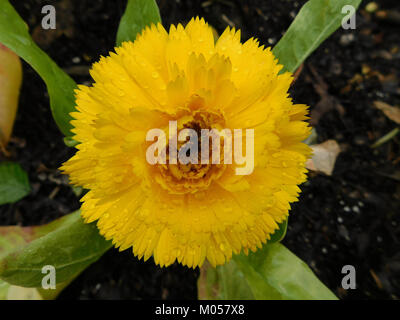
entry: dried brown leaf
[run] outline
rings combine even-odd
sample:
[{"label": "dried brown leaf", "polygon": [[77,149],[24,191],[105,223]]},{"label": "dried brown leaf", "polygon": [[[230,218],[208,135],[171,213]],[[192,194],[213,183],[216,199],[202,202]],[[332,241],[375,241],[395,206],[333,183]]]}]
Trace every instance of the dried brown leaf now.
[{"label": "dried brown leaf", "polygon": [[306,166],[309,170],[315,171],[322,172],[328,175],[332,174],[337,157],[341,150],[339,144],[334,140],[328,140],[323,143],[316,145],[312,145],[311,147],[313,150],[313,157],[307,161]]},{"label": "dried brown leaf", "polygon": [[399,124],[400,124],[400,108],[398,107],[394,107],[384,102],[380,101],[374,101],[374,106],[380,110],[391,120]]}]

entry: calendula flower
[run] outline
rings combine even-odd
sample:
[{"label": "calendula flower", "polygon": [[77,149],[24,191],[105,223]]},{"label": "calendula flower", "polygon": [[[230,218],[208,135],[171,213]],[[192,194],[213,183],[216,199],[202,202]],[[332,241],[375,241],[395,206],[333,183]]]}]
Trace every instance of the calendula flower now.
[{"label": "calendula flower", "polygon": [[[207,259],[213,266],[223,264],[235,254],[260,248],[287,217],[291,202],[296,201],[300,190],[298,185],[306,180],[305,163],[310,154],[310,148],[301,142],[309,135],[310,130],[306,122],[307,105],[293,104],[287,93],[293,77],[290,73],[279,73],[282,68],[269,48],[264,48],[253,38],[241,44],[240,31],[227,28],[216,42],[211,27],[202,19],[191,19],[186,27],[172,25],[168,33],[160,23],[147,28],[132,42],[125,42],[107,57],[94,64],[90,73],[94,80],[93,86],[80,86],[76,91],[76,112],[72,112],[74,139],[79,142],[77,154],[63,165],[62,170],[69,175],[72,183],[89,190],[82,200],[82,215],[87,223],[96,221],[101,234],[121,250],[132,247],[134,255],[145,260],[152,256],[158,265],[167,266],[177,261],[189,267],[200,266]],[[254,162],[254,167],[247,170],[244,163],[231,162],[186,164],[169,161],[173,155],[168,147],[172,140],[171,123],[175,124],[177,132],[186,128],[199,132],[203,129],[229,129],[232,133],[241,128],[243,144],[238,148],[245,154],[249,142],[245,139],[253,129],[254,154],[248,160]],[[145,156],[154,141],[149,141],[148,132],[155,128],[164,130],[167,138],[164,149],[167,162],[150,163]],[[176,151],[183,147],[180,139]],[[245,168],[239,175],[237,168]],[[222,160],[227,155],[221,151]]]}]

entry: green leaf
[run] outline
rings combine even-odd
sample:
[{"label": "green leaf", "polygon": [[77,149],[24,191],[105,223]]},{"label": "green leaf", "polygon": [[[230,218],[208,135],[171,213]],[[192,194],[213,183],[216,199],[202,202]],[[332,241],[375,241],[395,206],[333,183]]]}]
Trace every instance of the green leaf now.
[{"label": "green leaf", "polygon": [[198,281],[198,296],[200,300],[225,300],[229,299],[238,300],[253,300],[254,296],[248,283],[245,279],[245,275],[238,269],[236,264],[232,261],[225,265],[214,268],[210,265],[208,263],[202,266],[200,270],[200,277]]},{"label": "green leaf", "polygon": [[0,227],[0,279],[14,285],[26,287],[41,287],[41,282],[44,276],[41,269],[47,265],[55,266],[57,287],[62,285],[71,280],[92,263],[99,259],[112,245],[111,241],[106,241],[99,233],[95,224],[85,224],[77,211],[44,226],[32,227]]},{"label": "green leaf", "polygon": [[362,0],[310,0],[304,5],[295,19],[283,37],[274,48],[273,52],[278,59],[280,64],[284,65],[284,71],[294,72],[307,57],[327,38],[337,29],[341,26],[342,19],[347,15],[342,13],[342,8],[346,5],[351,5],[356,9]]},{"label": "green leaf", "polygon": [[12,285],[0,279],[0,300],[52,300],[56,299],[61,292],[74,278],[70,278],[72,280],[57,284],[56,289],[31,288],[24,287]]},{"label": "green leaf", "polygon": [[[56,284],[56,289],[50,289],[36,288],[37,291],[41,298],[41,299],[46,300],[53,300],[57,298],[57,297],[62,291],[65,288],[81,273],[79,271],[78,273],[66,281],[59,283]],[[29,288],[32,289],[34,288]]]},{"label": "green leaf", "polygon": [[288,222],[288,217],[286,220],[281,223],[278,224],[279,228],[273,233],[267,243],[269,244],[282,241],[286,234],[287,230]]},{"label": "green leaf", "polygon": [[35,44],[30,35],[26,24],[10,4],[8,0],[0,0],[0,43],[2,43],[22,58],[35,69],[45,82],[49,93],[51,109],[55,120],[60,129],[64,135],[69,136],[73,134],[69,131],[72,127],[70,123],[71,117],[69,113],[75,110],[74,90],[76,86],[75,82],[61,69],[60,69],[52,59]]},{"label": "green leaf", "polygon": [[61,284],[57,284],[56,289],[47,289],[47,290],[40,288],[31,288],[23,287],[12,285],[4,281],[0,280],[0,300],[51,300],[56,299],[61,292],[70,282],[70,281]]},{"label": "green leaf", "polygon": [[74,147],[80,143],[76,141],[71,137],[65,137],[64,140],[65,145],[69,147]]},{"label": "green leaf", "polygon": [[337,299],[335,295],[318,279],[307,265],[280,243],[275,243],[266,245],[255,253],[251,253],[247,256],[243,254],[237,255],[227,264],[213,269],[209,267],[204,270],[202,268],[199,283],[199,299],[247,299],[270,300],[330,300]]},{"label": "green leaf", "polygon": [[6,300],[7,298],[8,292],[10,285],[10,284],[7,283],[1,280],[0,281],[0,300]]},{"label": "green leaf", "polygon": [[127,6],[125,12],[122,17],[120,23],[117,34],[117,46],[120,46],[123,41],[134,41],[138,33],[147,26],[151,25],[152,23],[156,24],[161,21],[159,10],[155,0],[128,0]]},{"label": "green leaf", "polygon": [[0,300],[41,300],[43,299],[39,293],[38,289],[34,288],[28,288],[10,285],[10,284],[4,281],[0,280]]},{"label": "green leaf", "polygon": [[20,166],[19,164],[10,162],[0,162],[0,205],[8,203],[13,203],[21,199],[27,195],[30,191],[30,186],[27,174]]}]

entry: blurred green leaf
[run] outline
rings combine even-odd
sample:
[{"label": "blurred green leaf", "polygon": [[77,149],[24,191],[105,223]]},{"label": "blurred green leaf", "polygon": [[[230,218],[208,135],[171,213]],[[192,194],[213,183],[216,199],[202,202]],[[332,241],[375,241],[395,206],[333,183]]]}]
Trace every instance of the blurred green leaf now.
[{"label": "blurred green leaf", "polygon": [[127,6],[125,12],[121,18],[120,23],[117,34],[117,46],[120,46],[123,41],[134,41],[138,33],[147,26],[148,26],[152,23],[156,24],[161,21],[159,10],[155,0],[128,0]]},{"label": "blurred green leaf", "polygon": [[307,57],[327,38],[336,30],[341,26],[342,20],[347,14],[342,14],[342,8],[347,5],[352,5],[356,10],[362,0],[310,0],[302,7],[299,13],[282,38],[274,48],[273,52],[278,59],[280,64],[284,66],[284,71],[294,72]]},{"label": "blurred green leaf", "polygon": [[56,289],[31,288],[12,285],[0,279],[0,300],[51,300],[56,299],[61,292],[74,278],[70,278],[72,280],[57,284]]},{"label": "blurred green leaf", "polygon": [[19,164],[10,162],[0,162],[0,205],[8,203],[13,203],[21,199],[27,195],[30,191],[30,186],[27,174],[20,166]]},{"label": "blurred green leaf", "polygon": [[56,299],[61,292],[70,282],[70,281],[65,282],[57,285],[56,289],[52,289],[32,288],[23,287],[12,285],[0,279],[0,300],[51,300]]},{"label": "blurred green leaf", "polygon": [[71,280],[92,263],[99,259],[112,245],[111,241],[106,241],[99,233],[95,224],[85,224],[77,211],[52,222],[46,225],[34,227],[18,227],[12,226],[0,227],[0,279],[14,285],[26,287],[41,287],[41,282],[43,278],[42,268],[47,265],[55,266],[57,287]]},{"label": "blurred green leaf", "polygon": [[235,299],[280,300],[328,300],[337,299],[335,295],[318,279],[307,265],[280,243],[266,244],[265,246],[254,253],[251,253],[247,256],[243,254],[237,255],[227,264],[214,269],[210,267],[202,268],[199,283],[199,299]]},{"label": "blurred green leaf", "polygon": [[76,86],[75,82],[61,69],[57,66],[55,62],[35,44],[30,35],[26,24],[11,5],[8,0],[0,0],[0,43],[2,43],[22,58],[35,69],[45,82],[49,93],[51,109],[55,120],[60,129],[64,135],[69,136],[73,134],[69,131],[72,127],[70,123],[71,117],[69,113],[75,110],[74,90]]},{"label": "blurred green leaf", "polygon": [[5,300],[7,299],[8,291],[8,290],[10,286],[11,285],[1,280],[0,281],[0,300]]},{"label": "blurred green leaf", "polygon": [[10,284],[4,281],[0,280],[0,300],[42,300],[42,298],[40,294],[39,293],[38,289],[34,288],[28,288],[10,285]]},{"label": "blurred green leaf", "polygon": [[22,79],[22,66],[20,58],[16,54],[0,43],[0,118],[0,151],[4,150],[10,138],[12,131],[18,107],[18,100]]}]

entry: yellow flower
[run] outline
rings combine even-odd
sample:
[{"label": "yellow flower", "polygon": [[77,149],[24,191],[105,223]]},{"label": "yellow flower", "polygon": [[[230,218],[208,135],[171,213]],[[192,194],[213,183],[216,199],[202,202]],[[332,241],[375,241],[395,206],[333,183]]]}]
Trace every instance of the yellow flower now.
[{"label": "yellow flower", "polygon": [[[82,200],[82,215],[87,223],[96,221],[101,234],[122,250],[132,247],[134,255],[146,260],[153,255],[156,264],[167,266],[176,261],[190,267],[201,266],[206,258],[213,266],[223,264],[242,250],[247,254],[249,249],[254,251],[261,246],[287,217],[291,202],[296,201],[300,190],[298,185],[306,180],[305,160],[310,156],[310,148],[301,142],[309,135],[310,129],[306,123],[307,105],[293,104],[287,93],[293,77],[290,73],[279,74],[281,68],[270,49],[260,47],[257,40],[251,39],[242,44],[239,31],[227,28],[215,43],[211,27],[201,19],[191,19],[186,27],[172,25],[168,34],[161,24],[147,28],[132,42],[125,42],[107,57],[94,64],[91,73],[95,82],[92,87],[80,86],[76,92],[76,112],[72,112],[74,139],[79,142],[77,154],[63,165],[62,170],[69,175],[71,182],[89,190]],[[178,129],[191,128],[199,130],[209,128],[254,129],[254,169],[251,174],[237,175],[235,169],[244,166],[237,164],[150,164],[146,159],[146,151],[153,142],[146,141],[147,132],[154,128],[166,129],[167,138],[169,121],[176,121]]]}]

